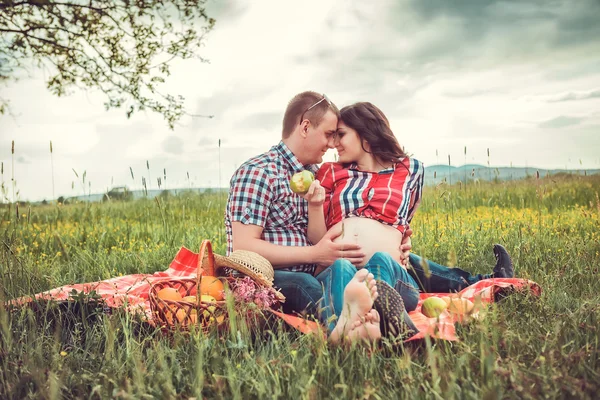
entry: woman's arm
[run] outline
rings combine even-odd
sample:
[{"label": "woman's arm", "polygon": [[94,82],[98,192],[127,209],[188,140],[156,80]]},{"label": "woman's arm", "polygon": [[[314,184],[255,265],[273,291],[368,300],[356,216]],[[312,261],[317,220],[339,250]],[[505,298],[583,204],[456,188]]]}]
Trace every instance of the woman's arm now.
[{"label": "woman's arm", "polygon": [[308,221],[307,236],[312,243],[318,243],[323,237],[327,231],[325,220],[323,205],[325,198],[325,189],[321,186],[319,181],[315,180],[311,185],[307,193],[304,197],[308,202]]},{"label": "woman's arm", "polygon": [[408,211],[406,217],[407,228],[414,215],[421,201],[422,191],[423,186],[424,182],[424,168],[422,163],[416,159],[412,159],[411,166],[412,172],[410,178],[412,182],[409,187],[410,193],[409,195],[410,199]]}]

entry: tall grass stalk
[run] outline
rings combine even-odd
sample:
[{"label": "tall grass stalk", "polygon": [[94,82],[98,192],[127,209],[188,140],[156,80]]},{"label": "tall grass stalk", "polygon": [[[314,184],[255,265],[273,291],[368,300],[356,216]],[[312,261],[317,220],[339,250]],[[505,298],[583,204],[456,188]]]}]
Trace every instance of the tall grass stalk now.
[{"label": "tall grass stalk", "polygon": [[466,169],[467,161],[467,146],[464,146],[464,176],[465,192],[467,188],[467,167]]},{"label": "tall grass stalk", "polygon": [[11,147],[11,159],[12,163],[11,176],[12,196],[12,202],[14,203],[16,202],[15,193],[15,185],[16,187],[15,176],[14,157],[15,147],[14,140],[12,140]]},{"label": "tall grass stalk", "polygon": [[448,157],[448,171],[449,185],[452,185],[451,172],[451,158],[449,154]]},{"label": "tall grass stalk", "polygon": [[147,169],[148,178],[147,182],[148,188],[146,190],[150,188],[151,183],[150,172],[149,162],[148,160],[146,161]]},{"label": "tall grass stalk", "polygon": [[128,168],[130,169],[130,173],[132,180],[132,190],[135,190],[135,179],[133,171],[131,166]]},{"label": "tall grass stalk", "polygon": [[[218,164],[219,162],[218,169],[218,179],[219,177],[218,189],[221,203],[224,203],[223,196],[222,186],[221,175],[221,139],[218,139]],[[225,228],[223,225],[220,231],[220,238],[222,244],[224,241],[224,232]]]},{"label": "tall grass stalk", "polygon": [[0,194],[2,198],[1,197],[0,203],[4,203],[5,199],[6,200],[8,201],[5,184],[4,177],[4,161],[0,162],[0,166],[1,192]]},{"label": "tall grass stalk", "polygon": [[487,159],[488,175],[488,180],[491,181],[491,177],[490,162],[490,150],[491,149],[487,148]]},{"label": "tall grass stalk", "polygon": [[56,200],[55,199],[55,184],[54,175],[53,156],[53,147],[51,139],[50,141],[50,146],[49,144],[50,150],[51,167],[52,185],[52,201]]}]

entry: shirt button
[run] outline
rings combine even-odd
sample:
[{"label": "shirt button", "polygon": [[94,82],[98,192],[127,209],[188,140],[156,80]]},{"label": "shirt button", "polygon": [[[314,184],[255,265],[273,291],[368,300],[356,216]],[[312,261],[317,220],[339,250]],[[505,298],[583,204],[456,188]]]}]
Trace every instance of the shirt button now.
[{"label": "shirt button", "polygon": [[371,188],[368,193],[368,200],[371,200],[374,194],[374,188]]}]

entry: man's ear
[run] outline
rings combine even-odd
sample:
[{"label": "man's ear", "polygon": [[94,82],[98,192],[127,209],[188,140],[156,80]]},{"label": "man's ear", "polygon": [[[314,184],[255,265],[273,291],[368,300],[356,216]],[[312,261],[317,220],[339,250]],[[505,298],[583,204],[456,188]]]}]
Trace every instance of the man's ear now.
[{"label": "man's ear", "polygon": [[303,138],[306,138],[308,134],[308,129],[310,125],[310,121],[306,120],[304,120],[301,124],[301,128],[300,132]]}]

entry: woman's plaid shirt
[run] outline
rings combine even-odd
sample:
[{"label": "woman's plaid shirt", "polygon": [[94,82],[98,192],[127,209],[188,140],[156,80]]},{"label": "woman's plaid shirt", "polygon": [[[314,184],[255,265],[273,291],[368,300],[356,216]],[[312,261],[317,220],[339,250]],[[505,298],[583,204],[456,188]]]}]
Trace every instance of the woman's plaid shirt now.
[{"label": "woman's plaid shirt", "polygon": [[[291,191],[289,184],[290,179],[293,174],[306,169],[316,174],[318,167],[314,165],[303,166],[296,157],[284,143],[280,141],[278,145],[272,147],[269,151],[251,159],[242,164],[234,174],[230,182],[230,189],[225,214],[225,222],[227,237],[227,254],[232,253],[233,239],[231,224],[235,221],[263,227],[262,239],[273,244],[285,246],[307,246],[312,244],[307,237],[308,215],[308,209],[306,200]],[[317,265],[311,264],[290,267],[285,270],[313,273]]]},{"label": "woman's plaid shirt", "polygon": [[420,202],[424,173],[424,168],[421,162],[413,158],[406,157],[392,167],[376,173],[359,170],[355,163],[345,167],[338,163],[323,163],[316,176],[326,191],[326,198],[323,204],[327,229],[346,218],[356,216],[370,218],[404,232],[408,227]]}]

